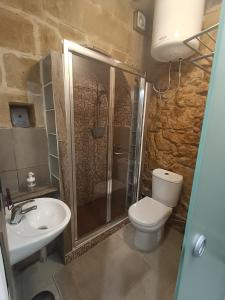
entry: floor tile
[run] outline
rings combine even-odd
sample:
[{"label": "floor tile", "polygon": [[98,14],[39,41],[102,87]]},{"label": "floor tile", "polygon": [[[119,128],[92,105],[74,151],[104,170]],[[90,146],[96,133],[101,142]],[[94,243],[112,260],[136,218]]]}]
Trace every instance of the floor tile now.
[{"label": "floor tile", "polygon": [[47,262],[41,263],[42,262],[37,262],[33,264],[24,270],[21,275],[22,287],[22,292],[24,299],[22,300],[30,300],[32,297],[34,295],[41,291],[46,289],[54,284],[53,274],[57,271],[64,267],[59,258],[58,255],[54,254],[49,256]]},{"label": "floor tile", "polygon": [[82,256],[65,266],[58,261],[57,256],[51,256],[45,264],[36,263],[24,271],[22,276],[26,297],[22,300],[30,300],[31,295],[43,289],[53,289],[57,295],[56,300],[158,300],[172,300],[175,287],[178,266],[182,240],[182,235],[178,232],[170,228],[166,230],[165,237],[157,249],[149,253],[139,252],[134,245],[134,235],[135,231],[130,223],[97,245]]},{"label": "floor tile", "polygon": [[135,248],[133,243],[134,233],[133,227],[129,224],[119,231],[99,244],[84,255],[72,263],[55,274],[56,283],[61,291],[64,300],[76,299],[83,300],[128,300],[137,299],[168,300],[172,299],[175,286],[180,247],[182,236],[175,231],[171,230],[167,232],[164,240],[160,245],[160,247],[151,253],[144,253],[140,252]]}]

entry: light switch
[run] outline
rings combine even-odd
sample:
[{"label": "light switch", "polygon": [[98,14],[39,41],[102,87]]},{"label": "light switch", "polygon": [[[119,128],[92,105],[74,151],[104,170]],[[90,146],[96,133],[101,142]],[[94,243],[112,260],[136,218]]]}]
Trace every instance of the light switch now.
[{"label": "light switch", "polygon": [[135,10],[134,17],[134,29],[142,33],[144,33],[146,29],[146,18],[143,12],[142,12],[138,10],[136,12]]}]

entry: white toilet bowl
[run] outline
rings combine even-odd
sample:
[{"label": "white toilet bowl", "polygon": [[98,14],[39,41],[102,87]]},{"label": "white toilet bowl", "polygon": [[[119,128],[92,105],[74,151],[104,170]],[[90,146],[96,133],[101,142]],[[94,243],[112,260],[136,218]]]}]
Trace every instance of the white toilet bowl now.
[{"label": "white toilet bowl", "polygon": [[132,205],[129,209],[128,215],[131,222],[136,229],[135,238],[135,244],[137,248],[143,251],[149,251],[156,247],[163,235],[164,225],[168,219],[172,212],[172,209],[177,206],[182,186],[183,176],[163,169],[155,169],[152,173],[152,198],[148,197],[144,198]]},{"label": "white toilet bowl", "polygon": [[129,208],[128,215],[131,222],[136,229],[134,241],[135,245],[139,250],[144,251],[150,251],[156,247],[160,241],[163,235],[164,227],[165,224],[172,212],[172,208],[168,207],[161,203],[149,197],[145,197],[139,201],[134,204]]}]

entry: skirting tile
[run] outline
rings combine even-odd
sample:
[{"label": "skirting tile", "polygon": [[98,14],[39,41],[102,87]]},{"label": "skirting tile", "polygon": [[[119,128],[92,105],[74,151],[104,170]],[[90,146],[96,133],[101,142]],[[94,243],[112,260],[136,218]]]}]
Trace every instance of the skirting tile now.
[{"label": "skirting tile", "polygon": [[87,240],[73,248],[71,252],[70,252],[65,256],[64,263],[67,264],[79,257],[85,253],[93,247],[120,229],[124,226],[129,223],[129,219],[127,218],[118,223],[101,233],[100,233],[92,238]]}]

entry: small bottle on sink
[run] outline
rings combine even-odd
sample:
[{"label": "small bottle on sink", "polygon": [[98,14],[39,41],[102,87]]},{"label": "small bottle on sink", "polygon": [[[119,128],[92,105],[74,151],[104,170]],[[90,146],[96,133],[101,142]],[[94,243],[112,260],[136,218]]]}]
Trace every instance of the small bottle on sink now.
[{"label": "small bottle on sink", "polygon": [[29,191],[33,191],[33,190],[36,185],[36,180],[34,176],[34,173],[33,172],[29,172],[28,174],[28,178],[26,179],[27,181],[27,186]]}]

